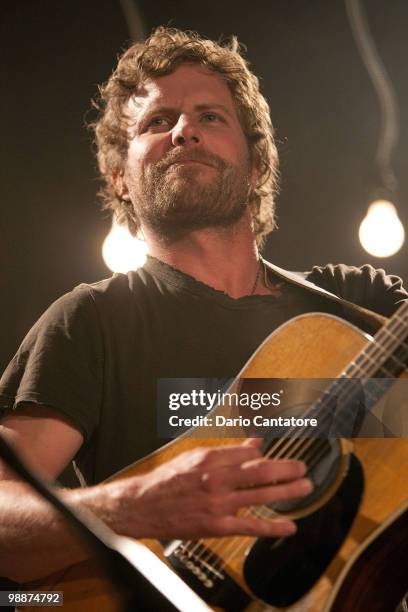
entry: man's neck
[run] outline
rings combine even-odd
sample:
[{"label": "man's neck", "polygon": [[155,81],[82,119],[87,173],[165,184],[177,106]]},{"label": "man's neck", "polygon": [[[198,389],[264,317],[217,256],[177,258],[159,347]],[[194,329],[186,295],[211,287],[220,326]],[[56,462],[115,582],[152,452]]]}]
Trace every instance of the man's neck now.
[{"label": "man's neck", "polygon": [[259,256],[254,235],[251,226],[249,211],[233,226],[226,228],[209,228],[193,232],[174,243],[168,246],[164,245],[147,228],[143,229],[148,245],[150,254],[177,269],[214,288],[224,292],[232,297],[237,298],[253,294],[265,294],[269,293],[268,289],[264,286],[262,276],[259,272],[260,266]]}]

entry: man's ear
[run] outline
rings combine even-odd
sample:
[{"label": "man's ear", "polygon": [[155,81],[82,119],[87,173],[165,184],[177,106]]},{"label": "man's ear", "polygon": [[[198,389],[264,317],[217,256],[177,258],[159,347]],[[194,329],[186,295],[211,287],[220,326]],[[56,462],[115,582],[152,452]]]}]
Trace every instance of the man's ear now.
[{"label": "man's ear", "polygon": [[111,182],[114,188],[116,193],[119,198],[126,201],[130,201],[130,197],[127,185],[125,180],[123,171],[116,171],[111,174]]}]

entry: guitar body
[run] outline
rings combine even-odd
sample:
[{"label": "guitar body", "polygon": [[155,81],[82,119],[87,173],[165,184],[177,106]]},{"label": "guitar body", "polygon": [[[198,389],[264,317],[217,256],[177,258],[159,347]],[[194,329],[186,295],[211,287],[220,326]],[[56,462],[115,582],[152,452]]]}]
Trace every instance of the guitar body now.
[{"label": "guitar body", "polygon": [[[183,577],[213,608],[230,611],[265,609],[260,600],[266,601],[272,610],[286,610],[292,612],[352,611],[369,609],[352,607],[336,607],[330,597],[347,563],[381,527],[397,515],[407,532],[408,512],[397,514],[407,504],[408,438],[359,438],[354,440],[334,441],[338,457],[335,475],[318,500],[312,499],[307,507],[286,513],[298,519],[299,533],[285,540],[257,539],[251,537],[207,539],[200,540],[194,551],[201,552],[197,559],[184,553],[182,546],[166,557],[167,562],[179,569]],[[337,378],[345,368],[368,343],[369,338],[359,330],[338,318],[322,314],[310,314],[296,317],[276,330],[261,346],[240,373],[240,378],[251,379],[271,378],[314,379]],[[68,612],[116,612],[120,609],[118,600],[91,560],[68,568],[43,580],[24,586],[29,589],[64,590],[64,609]],[[241,439],[231,438],[208,438],[211,434],[207,428],[193,436],[184,435],[117,474],[111,479],[122,479],[149,471],[185,451],[198,446],[238,443]],[[368,599],[378,603],[384,586],[377,580],[364,584]],[[144,544],[164,559],[162,546],[157,541],[143,540]],[[222,578],[208,570],[200,563],[202,558],[216,559],[214,566]],[[390,544],[387,564],[393,568],[392,552],[394,547]],[[396,594],[394,609],[403,595]],[[385,611],[389,608],[371,608]],[[401,562],[398,555],[394,563]]]},{"label": "guitar body", "polygon": [[[407,552],[408,548],[408,503],[406,503],[372,534],[350,559],[339,578],[328,602],[328,609],[332,612],[363,612],[368,609],[372,612],[381,612],[385,610],[396,611],[396,602],[402,601],[407,592],[408,576]],[[380,597],[373,598],[367,585],[376,584],[383,585]]]}]

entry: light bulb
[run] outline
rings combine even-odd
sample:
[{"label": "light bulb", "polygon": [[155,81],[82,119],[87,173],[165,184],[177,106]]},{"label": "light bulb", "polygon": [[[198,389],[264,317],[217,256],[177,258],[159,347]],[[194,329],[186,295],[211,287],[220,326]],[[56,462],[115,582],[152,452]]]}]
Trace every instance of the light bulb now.
[{"label": "light bulb", "polygon": [[388,257],[398,252],[404,242],[405,236],[404,228],[398,216],[396,208],[391,202],[384,200],[377,200],[368,206],[367,213],[360,226],[359,231],[359,239],[364,249],[369,253],[377,257]]},{"label": "light bulb", "polygon": [[119,225],[113,220],[111,229],[104,241],[102,248],[102,252],[103,258],[107,266],[114,272],[120,272],[124,273],[142,266],[146,260],[147,246],[144,241],[134,238],[124,226]]}]

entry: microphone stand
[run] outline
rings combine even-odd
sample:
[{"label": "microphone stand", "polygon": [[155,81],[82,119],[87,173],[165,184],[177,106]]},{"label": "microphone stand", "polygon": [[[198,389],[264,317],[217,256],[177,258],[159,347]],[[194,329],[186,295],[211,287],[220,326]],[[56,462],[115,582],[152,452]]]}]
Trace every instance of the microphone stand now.
[{"label": "microphone stand", "polygon": [[[83,541],[93,553],[101,569],[113,586],[122,594],[123,602],[122,612],[172,612],[176,611],[187,612],[210,612],[210,608],[164,563],[146,547],[130,538],[119,536],[110,529],[97,517],[89,511],[70,507],[41,479],[33,474],[16,453],[2,435],[0,435],[0,456],[22,480],[29,484],[36,492],[58,510],[75,529]],[[139,601],[141,592],[143,600]]]}]

